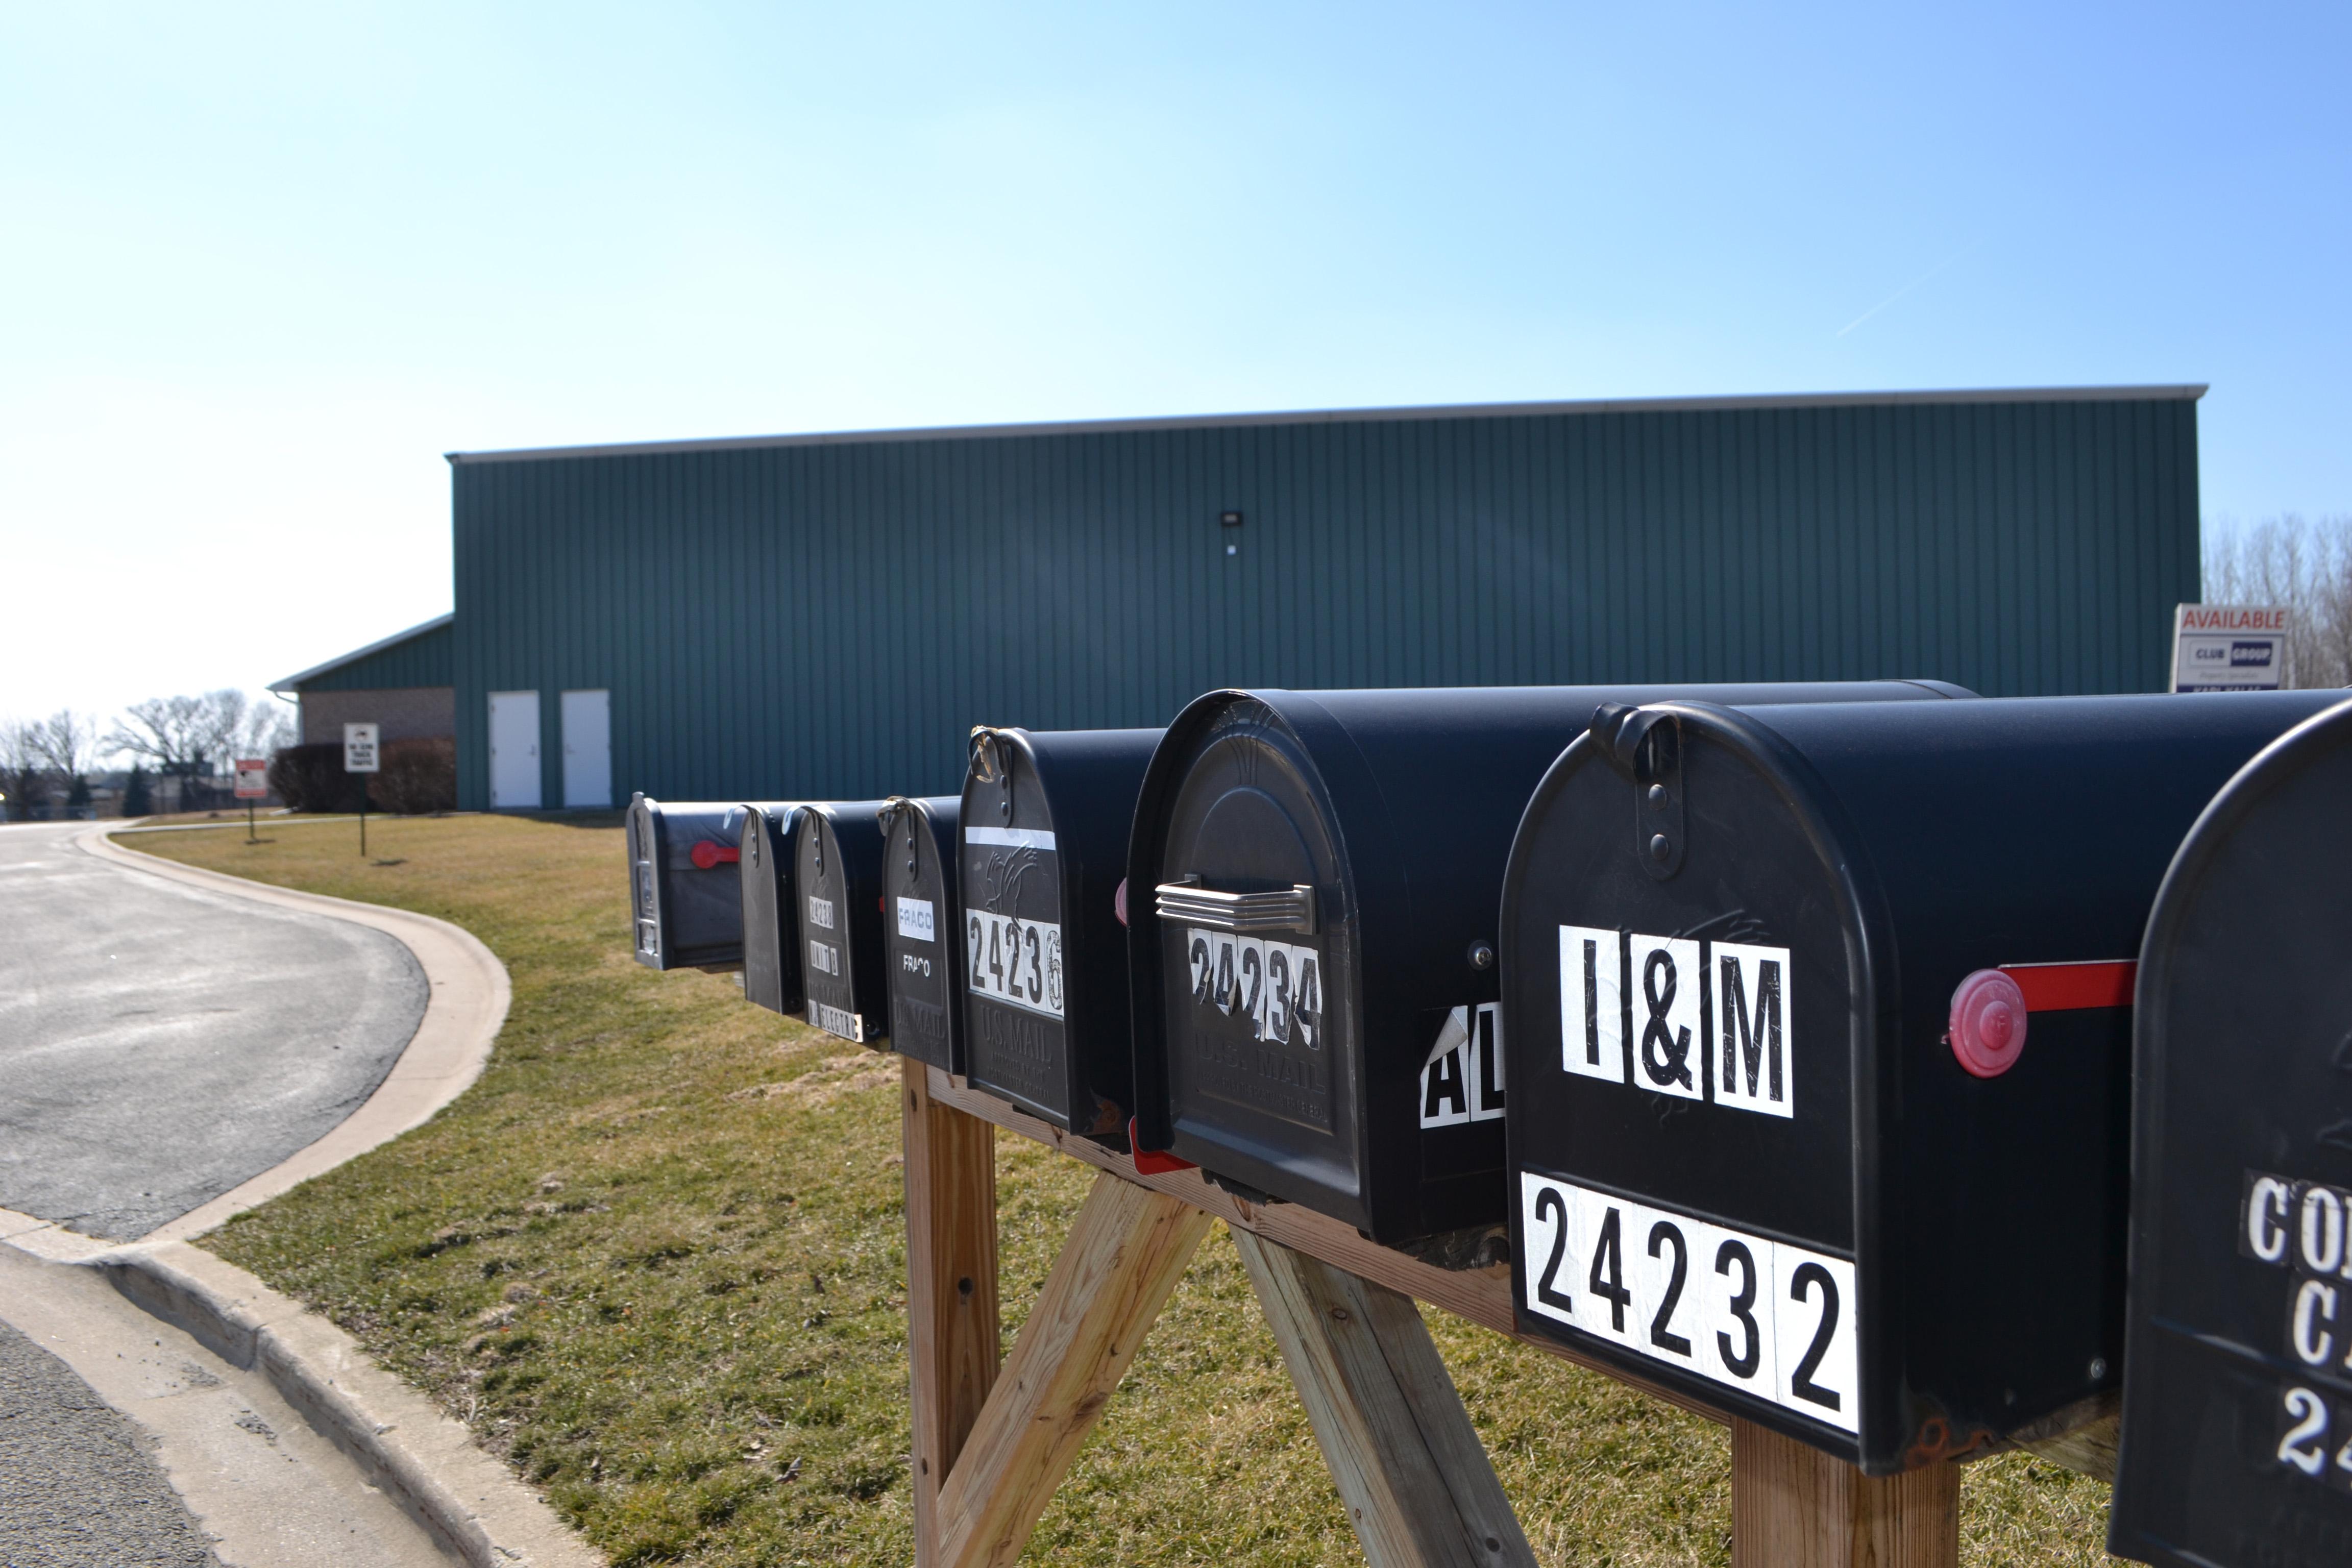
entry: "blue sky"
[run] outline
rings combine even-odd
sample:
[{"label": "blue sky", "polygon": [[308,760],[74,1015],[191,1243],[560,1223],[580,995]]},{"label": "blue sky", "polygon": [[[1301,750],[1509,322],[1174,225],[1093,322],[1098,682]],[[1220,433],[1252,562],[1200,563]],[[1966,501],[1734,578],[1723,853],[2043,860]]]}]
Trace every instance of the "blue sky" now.
[{"label": "blue sky", "polygon": [[2352,10],[2340,6],[661,6],[0,7],[0,603],[15,656],[0,664],[0,715],[270,679],[448,607],[446,449],[830,428],[1439,402],[1950,386],[2200,382],[2207,518],[2350,511],[2352,148],[2342,110]]}]

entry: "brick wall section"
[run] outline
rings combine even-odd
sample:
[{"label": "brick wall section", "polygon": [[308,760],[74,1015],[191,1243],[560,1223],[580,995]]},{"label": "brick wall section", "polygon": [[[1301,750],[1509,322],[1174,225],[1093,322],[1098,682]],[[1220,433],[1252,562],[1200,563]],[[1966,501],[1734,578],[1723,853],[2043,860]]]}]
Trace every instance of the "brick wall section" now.
[{"label": "brick wall section", "polygon": [[381,742],[455,735],[454,687],[402,688],[362,690],[307,692],[300,697],[301,739],[305,743],[341,742],[344,723],[374,721],[380,725]]}]

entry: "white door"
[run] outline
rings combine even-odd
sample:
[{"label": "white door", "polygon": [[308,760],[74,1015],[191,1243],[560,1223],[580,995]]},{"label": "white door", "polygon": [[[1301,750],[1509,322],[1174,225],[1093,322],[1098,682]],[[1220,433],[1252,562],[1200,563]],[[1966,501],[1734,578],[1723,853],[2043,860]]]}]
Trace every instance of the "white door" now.
[{"label": "white door", "polygon": [[495,691],[488,694],[490,805],[493,810],[538,809],[541,804],[539,700],[538,691]]},{"label": "white door", "polygon": [[564,690],[561,695],[562,742],[563,749],[563,805],[567,809],[609,808],[613,803],[608,690]]}]

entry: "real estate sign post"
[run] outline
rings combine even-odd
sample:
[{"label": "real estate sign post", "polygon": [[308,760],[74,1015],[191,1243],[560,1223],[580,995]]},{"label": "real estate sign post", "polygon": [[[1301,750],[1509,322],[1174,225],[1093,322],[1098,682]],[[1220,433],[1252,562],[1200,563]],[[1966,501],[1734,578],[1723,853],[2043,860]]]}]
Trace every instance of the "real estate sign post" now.
[{"label": "real estate sign post", "polygon": [[257,842],[255,828],[255,802],[267,796],[268,790],[267,773],[268,764],[267,759],[239,759],[235,762],[235,797],[247,800],[248,811],[248,843]]}]

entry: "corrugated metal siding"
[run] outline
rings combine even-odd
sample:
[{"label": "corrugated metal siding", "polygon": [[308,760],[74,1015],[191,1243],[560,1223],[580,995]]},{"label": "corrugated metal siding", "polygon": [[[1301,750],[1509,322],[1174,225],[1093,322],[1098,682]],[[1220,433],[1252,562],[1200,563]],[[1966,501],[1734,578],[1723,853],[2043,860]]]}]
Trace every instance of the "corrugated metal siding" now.
[{"label": "corrugated metal siding", "polygon": [[445,623],[314,677],[300,680],[295,689],[303,692],[368,690],[420,687],[447,687],[455,685],[455,626]]},{"label": "corrugated metal siding", "polygon": [[486,692],[541,690],[548,801],[559,800],[556,691],[610,689],[615,787],[676,797],[858,797],[955,789],[973,722],[1045,728],[1159,724],[1207,688],[1939,677],[1993,695],[2161,689],[2172,605],[2199,596],[2195,402],[2180,397],[1535,414],[1039,434],[463,462],[453,468],[461,797],[486,805]]}]

